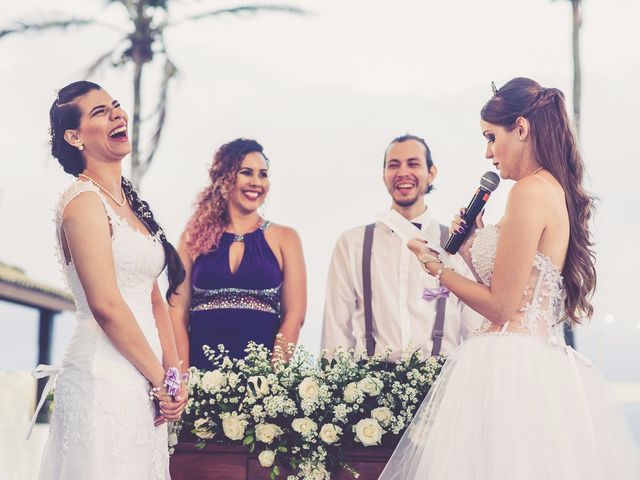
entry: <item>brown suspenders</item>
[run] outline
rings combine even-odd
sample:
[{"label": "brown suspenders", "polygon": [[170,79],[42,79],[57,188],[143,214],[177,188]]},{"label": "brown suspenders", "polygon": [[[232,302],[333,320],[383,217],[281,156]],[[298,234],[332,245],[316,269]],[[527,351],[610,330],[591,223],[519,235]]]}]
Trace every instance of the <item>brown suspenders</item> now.
[{"label": "brown suspenders", "polygon": [[[436,305],[436,319],[432,335],[433,342],[431,355],[436,356],[440,354],[444,332],[444,326],[447,297],[438,297]],[[441,237],[440,241],[442,248],[447,243],[449,235],[448,229],[445,225],[440,225],[440,229]]]},{"label": "brown suspenders", "polygon": [[366,226],[365,228],[363,248],[362,263],[363,287],[363,300],[365,323],[365,335],[366,347],[368,356],[373,356],[375,353],[375,340],[373,336],[373,323],[372,300],[371,271],[371,264],[372,246],[375,223]]},{"label": "brown suspenders", "polygon": [[[362,260],[363,296],[363,302],[365,322],[365,338],[367,353],[370,357],[375,354],[375,339],[373,333],[372,289],[371,276],[371,260],[373,239],[375,224],[370,224],[365,227]],[[437,299],[436,308],[436,318],[432,335],[433,345],[431,355],[437,355],[440,353],[444,331],[443,329],[444,325],[446,306],[446,298],[441,297]],[[440,231],[441,235],[440,242],[443,247],[446,243],[449,235],[447,226],[440,225]]]}]

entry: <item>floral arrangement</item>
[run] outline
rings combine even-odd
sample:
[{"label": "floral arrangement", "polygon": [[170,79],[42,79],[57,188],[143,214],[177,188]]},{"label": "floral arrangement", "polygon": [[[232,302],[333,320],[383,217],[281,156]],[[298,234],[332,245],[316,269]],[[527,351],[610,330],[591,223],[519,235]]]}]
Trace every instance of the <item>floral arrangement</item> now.
[{"label": "floral arrangement", "polygon": [[345,463],[345,448],[355,446],[395,445],[438,375],[444,362],[444,357],[426,357],[419,351],[405,353],[397,364],[389,362],[389,355],[370,357],[338,348],[331,359],[325,353],[317,359],[299,346],[294,351],[292,346],[285,356],[277,348],[274,355],[265,347],[250,342],[245,359],[231,360],[221,344],[217,350],[204,346],[205,353],[212,362],[212,370],[203,371],[192,368],[189,383],[189,400],[182,420],[173,426],[169,436],[169,446],[172,453],[182,428],[192,432],[198,448],[210,443],[245,445],[252,452],[259,451],[258,460],[263,467],[271,469],[270,475],[272,479],[280,475],[280,468],[287,464],[296,473],[288,479],[330,479],[333,472],[346,467],[356,478],[359,474]]}]

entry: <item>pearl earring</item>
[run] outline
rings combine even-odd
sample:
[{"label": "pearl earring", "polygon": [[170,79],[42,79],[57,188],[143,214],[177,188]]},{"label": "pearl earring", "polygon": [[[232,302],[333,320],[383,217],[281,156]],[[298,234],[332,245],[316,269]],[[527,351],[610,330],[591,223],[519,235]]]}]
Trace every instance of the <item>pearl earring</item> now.
[{"label": "pearl earring", "polygon": [[80,151],[84,150],[84,146],[85,145],[81,144],[77,147],[79,151]]}]

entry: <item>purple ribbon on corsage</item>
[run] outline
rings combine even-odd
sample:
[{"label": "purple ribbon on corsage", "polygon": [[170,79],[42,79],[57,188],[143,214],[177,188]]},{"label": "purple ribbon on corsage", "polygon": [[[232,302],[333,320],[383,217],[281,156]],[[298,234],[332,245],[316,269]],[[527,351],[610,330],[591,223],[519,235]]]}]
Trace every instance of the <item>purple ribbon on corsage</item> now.
[{"label": "purple ribbon on corsage", "polygon": [[425,288],[423,292],[422,298],[425,300],[430,302],[439,298],[448,298],[450,291],[446,286],[441,286],[437,288]]},{"label": "purple ribbon on corsage", "polygon": [[180,379],[180,373],[176,367],[170,367],[167,371],[165,376],[164,385],[166,387],[168,395],[174,396],[179,393],[181,384]]}]

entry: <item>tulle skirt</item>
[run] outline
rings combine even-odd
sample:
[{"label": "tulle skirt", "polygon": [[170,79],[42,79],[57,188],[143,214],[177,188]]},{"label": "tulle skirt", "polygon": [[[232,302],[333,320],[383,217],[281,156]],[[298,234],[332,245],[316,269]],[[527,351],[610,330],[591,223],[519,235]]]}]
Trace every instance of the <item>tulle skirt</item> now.
[{"label": "tulle skirt", "polygon": [[515,334],[489,334],[475,337],[461,345],[449,358],[438,380],[421,406],[381,476],[381,480],[419,479],[424,480],[609,480],[640,480],[639,452],[619,409],[610,398],[604,382],[587,360],[570,349],[555,347],[538,338]]}]

